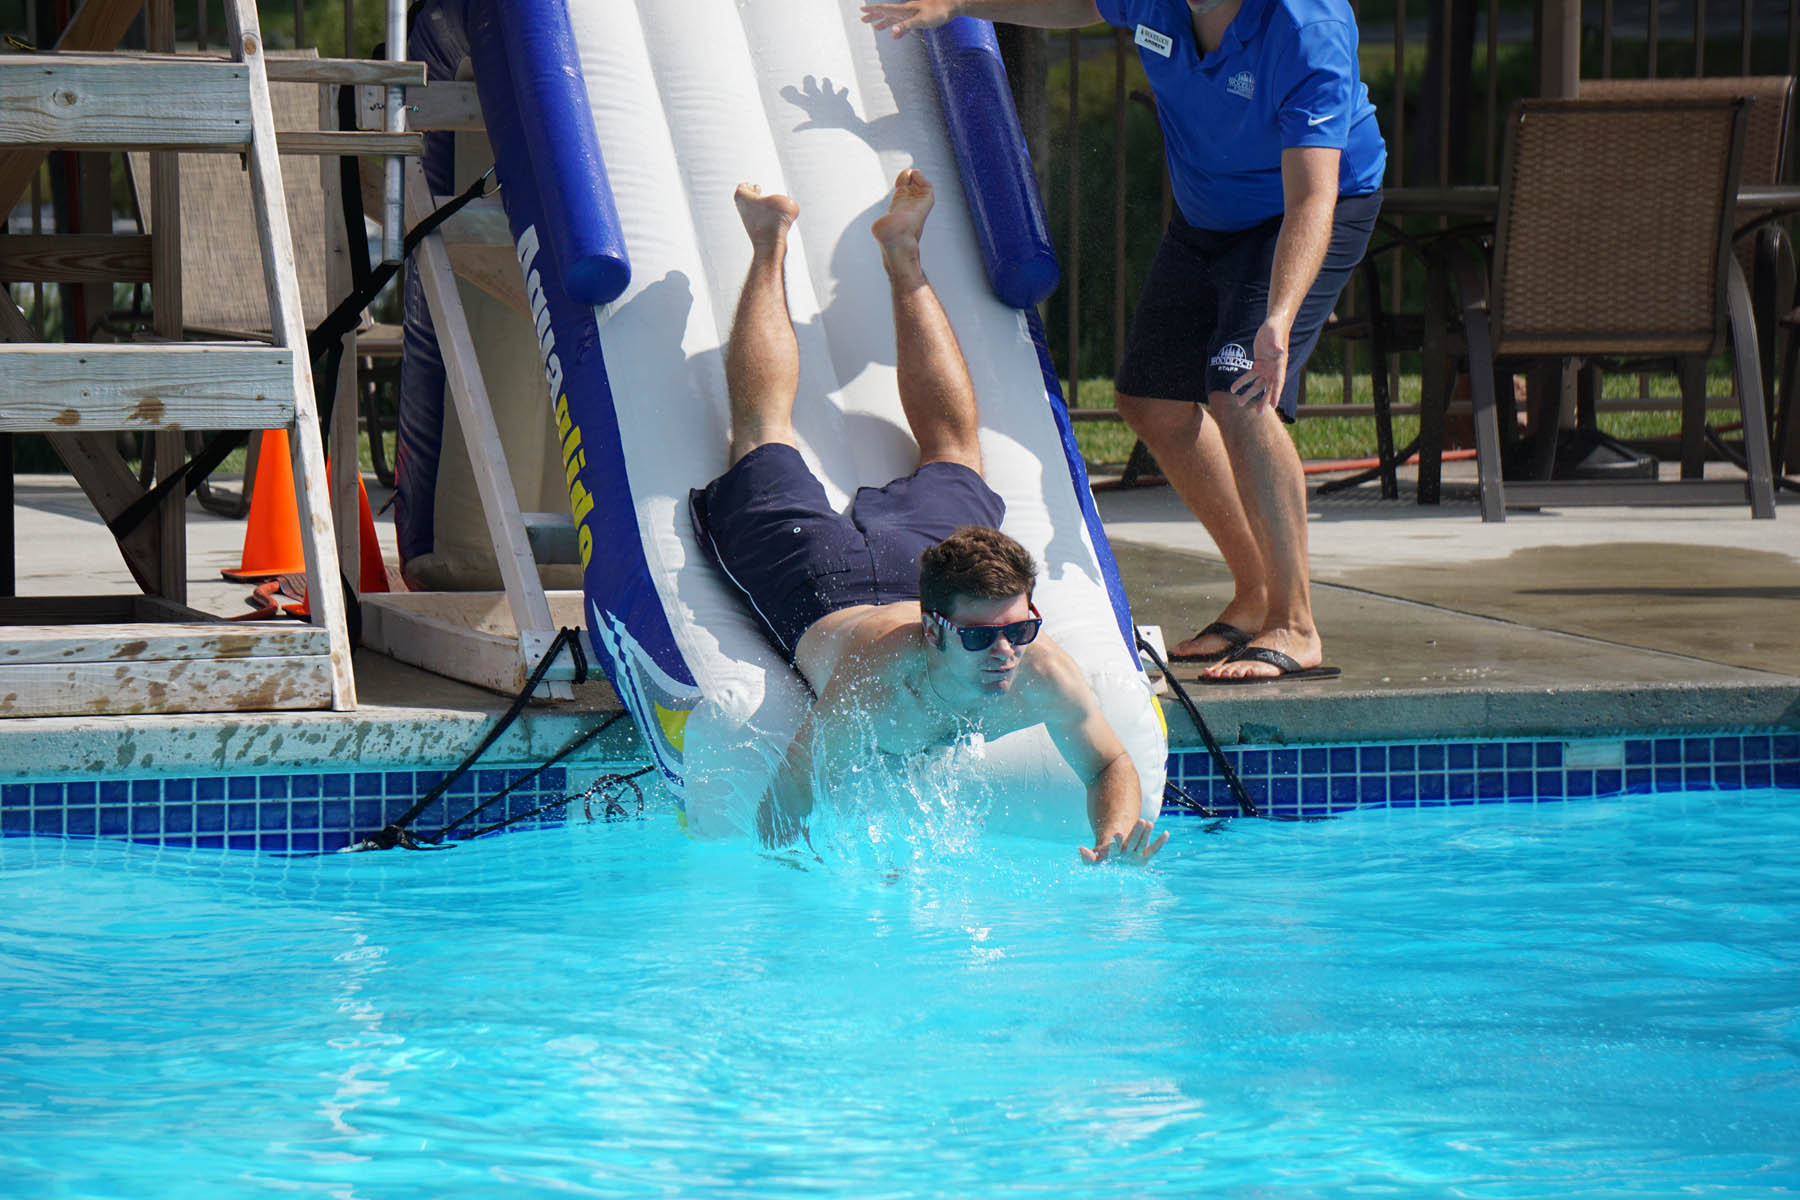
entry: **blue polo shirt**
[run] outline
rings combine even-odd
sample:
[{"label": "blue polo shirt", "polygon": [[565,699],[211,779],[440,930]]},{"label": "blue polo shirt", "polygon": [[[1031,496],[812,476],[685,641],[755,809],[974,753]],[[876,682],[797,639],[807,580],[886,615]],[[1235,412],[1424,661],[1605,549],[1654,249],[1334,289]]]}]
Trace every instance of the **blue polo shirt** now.
[{"label": "blue polo shirt", "polygon": [[1284,148],[1318,146],[1342,150],[1339,195],[1356,195],[1379,189],[1385,166],[1385,148],[1358,64],[1358,32],[1347,0],[1244,0],[1216,51],[1202,56],[1186,0],[1097,0],[1101,15],[1111,24],[1133,32],[1139,56],[1155,94],[1175,198],[1186,221],[1197,227],[1221,231],[1245,229],[1284,212],[1279,156]]}]

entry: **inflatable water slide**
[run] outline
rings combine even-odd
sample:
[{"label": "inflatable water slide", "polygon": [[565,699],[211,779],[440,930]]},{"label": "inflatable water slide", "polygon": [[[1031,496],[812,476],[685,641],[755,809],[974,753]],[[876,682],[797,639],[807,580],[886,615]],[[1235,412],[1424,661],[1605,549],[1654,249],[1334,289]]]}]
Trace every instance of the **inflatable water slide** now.
[{"label": "inflatable water slide", "polygon": [[[959,338],[980,397],[985,473],[1007,503],[1006,527],[1041,563],[1037,602],[1049,632],[1081,662],[1141,774],[1145,815],[1160,811],[1167,729],[1137,656],[1127,602],[1094,507],[1034,307],[1055,289],[1058,269],[990,25],[965,19],[899,42],[865,27],[853,0],[434,0],[418,10],[409,43],[434,79],[474,78],[533,323],[526,337],[546,388],[494,398],[548,424],[579,547],[587,630],[691,830],[706,837],[743,830],[811,696],[699,549],[689,524],[687,494],[726,468],[728,415],[722,352],[750,251],[731,197],[740,180],[794,196],[803,210],[790,239],[787,288],[803,362],[795,419],[805,456],[837,505],[912,468],[917,454],[898,404],[889,291],[870,230],[900,169],[916,165],[936,184],[938,200],[924,235],[923,260]],[[1039,726],[973,748],[961,763],[991,789],[990,822],[1075,839],[1087,832],[1082,789]],[[432,375],[422,305],[410,304],[400,446],[402,555],[432,551],[431,480],[441,439],[442,380]],[[457,173],[450,138],[432,135],[425,164],[434,191],[450,192]]]}]

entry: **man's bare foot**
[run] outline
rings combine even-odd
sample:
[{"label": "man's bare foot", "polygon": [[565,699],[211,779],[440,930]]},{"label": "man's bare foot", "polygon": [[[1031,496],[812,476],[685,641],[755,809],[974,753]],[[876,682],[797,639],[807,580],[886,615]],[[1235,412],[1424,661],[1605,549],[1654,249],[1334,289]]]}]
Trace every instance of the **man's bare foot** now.
[{"label": "man's bare foot", "polygon": [[748,183],[739,183],[734,194],[734,199],[746,231],[753,245],[772,245],[782,238],[799,213],[799,206],[789,197],[780,193],[764,195],[758,186]]},{"label": "man's bare foot", "polygon": [[934,188],[919,169],[910,168],[900,172],[896,180],[888,212],[871,224],[872,233],[885,252],[916,251],[925,221],[934,204]]},{"label": "man's bare foot", "polygon": [[[1205,662],[1216,661],[1245,644],[1259,631],[1265,614],[1262,607],[1234,601],[1214,621],[1191,637],[1169,648],[1172,659]],[[1230,632],[1218,632],[1222,626]]]},{"label": "man's bare foot", "polygon": [[[1289,657],[1302,669],[1317,668],[1323,663],[1322,642],[1316,631],[1306,634],[1280,627],[1263,630],[1253,639],[1249,646],[1271,649]],[[1282,669],[1267,662],[1230,660],[1211,666],[1201,673],[1204,677],[1216,679],[1275,678],[1283,674]]]}]

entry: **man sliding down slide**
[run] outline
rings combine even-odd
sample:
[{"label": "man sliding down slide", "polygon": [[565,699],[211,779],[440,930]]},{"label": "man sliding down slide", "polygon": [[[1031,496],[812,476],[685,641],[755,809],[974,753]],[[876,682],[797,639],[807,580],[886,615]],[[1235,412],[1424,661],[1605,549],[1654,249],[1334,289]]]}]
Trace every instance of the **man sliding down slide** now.
[{"label": "man sliding down slide", "polygon": [[766,845],[787,845],[805,837],[816,781],[843,778],[870,746],[881,755],[906,758],[977,732],[990,739],[1043,723],[1059,751],[1085,785],[1093,844],[1079,849],[1084,861],[1145,862],[1166,842],[1141,815],[1140,777],[1073,659],[1046,636],[1032,598],[1037,571],[1028,551],[997,529],[1005,504],[982,480],[976,397],[959,344],[920,263],[919,239],[933,203],[932,187],[919,170],[899,174],[888,211],[871,226],[890,281],[896,334],[898,397],[919,448],[919,468],[882,488],[860,488],[848,516],[837,514],[797,448],[791,418],[799,381],[799,350],[787,306],[784,270],[788,231],[799,210],[793,200],[741,183],[734,197],[754,250],[725,355],[732,429],[729,470],[690,498],[696,535],[816,695],[758,812],[758,832]]}]

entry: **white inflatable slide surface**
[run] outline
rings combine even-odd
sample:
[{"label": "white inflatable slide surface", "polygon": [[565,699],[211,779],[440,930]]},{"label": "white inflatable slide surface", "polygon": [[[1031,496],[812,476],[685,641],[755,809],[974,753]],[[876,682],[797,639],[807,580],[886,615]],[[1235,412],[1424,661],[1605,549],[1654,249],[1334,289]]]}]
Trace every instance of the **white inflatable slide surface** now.
[{"label": "white inflatable slide surface", "polygon": [[[722,353],[750,253],[732,196],[740,180],[792,195],[802,211],[791,235],[787,294],[803,361],[795,418],[805,457],[841,510],[860,485],[881,485],[916,465],[916,449],[897,401],[890,294],[869,225],[885,208],[896,173],[917,166],[935,183],[938,198],[923,239],[923,261],[963,347],[981,404],[986,477],[1007,502],[1005,526],[1040,562],[1037,602],[1049,633],[1081,662],[1141,773],[1146,816],[1160,810],[1167,733],[1121,617],[1125,609],[1079,460],[1067,452],[1061,400],[1048,391],[1032,318],[995,298],[923,40],[874,34],[849,0],[567,0],[567,16],[630,270],[629,283],[610,303],[583,306],[574,327],[549,303],[550,338],[566,360],[579,356],[596,329],[615,430],[578,393],[574,362],[551,373],[553,405],[561,382],[593,470],[601,437],[615,437],[632,508],[576,516],[594,535],[593,555],[638,554],[693,686],[651,663],[611,599],[589,585],[589,633],[613,657],[613,674],[678,794],[690,829],[707,836],[742,829],[811,697],[805,684],[768,644],[739,598],[703,555],[688,524],[688,494],[727,468],[728,411]],[[999,739],[957,760],[993,787],[993,823],[1078,839],[1087,833],[1082,788],[1040,727]],[[522,261],[549,239],[526,227],[508,199]],[[547,156],[532,150],[541,177]]]}]

